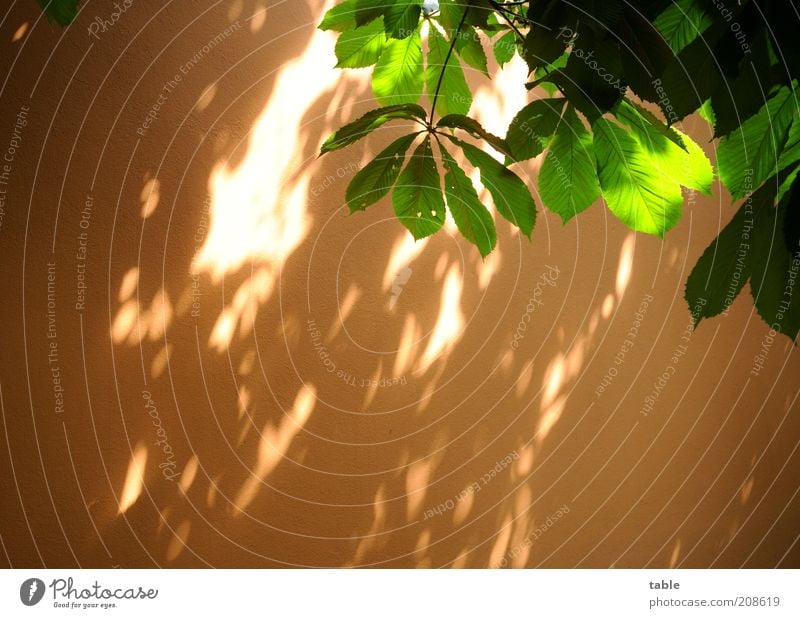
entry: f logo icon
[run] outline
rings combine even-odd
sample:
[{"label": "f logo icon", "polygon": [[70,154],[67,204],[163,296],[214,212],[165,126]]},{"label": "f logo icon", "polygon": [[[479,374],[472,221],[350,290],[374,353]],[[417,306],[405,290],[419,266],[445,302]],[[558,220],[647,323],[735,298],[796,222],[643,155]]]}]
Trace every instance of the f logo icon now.
[{"label": "f logo icon", "polygon": [[32,606],[37,604],[43,598],[45,591],[45,586],[43,581],[37,578],[30,578],[23,582],[20,588],[20,598],[23,604],[27,606]]}]

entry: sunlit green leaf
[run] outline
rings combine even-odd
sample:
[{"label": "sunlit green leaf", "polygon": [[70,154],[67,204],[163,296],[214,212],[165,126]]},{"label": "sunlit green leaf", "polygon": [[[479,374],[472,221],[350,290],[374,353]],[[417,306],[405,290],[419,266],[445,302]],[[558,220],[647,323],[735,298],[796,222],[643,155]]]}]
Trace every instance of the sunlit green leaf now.
[{"label": "sunlit green leaf", "polygon": [[356,0],[347,0],[335,6],[326,12],[319,26],[320,30],[332,30],[342,32],[348,29],[355,28],[356,24],[355,20]]},{"label": "sunlit green leaf", "polygon": [[499,37],[494,43],[493,48],[494,54],[498,65],[502,68],[504,65],[512,60],[516,52],[516,39],[517,35],[514,31],[510,31]]},{"label": "sunlit green leaf", "polygon": [[560,215],[565,222],[594,203],[600,195],[600,187],[598,182],[593,149],[592,136],[586,129],[580,119],[571,108],[567,109],[551,142],[539,175],[539,186],[541,199],[548,208]]},{"label": "sunlit green leaf", "polygon": [[335,53],[338,61],[336,67],[341,68],[359,68],[373,65],[377,62],[383,50],[386,40],[383,26],[378,20],[364,26],[343,32],[338,38],[335,48]]},{"label": "sunlit green leaf", "polygon": [[668,127],[642,108],[623,100],[617,108],[617,118],[631,129],[632,133],[650,156],[653,162],[653,174],[664,176],[683,186],[700,191],[710,196],[714,176],[711,164],[702,149],[690,138],[673,127]]},{"label": "sunlit green leaf", "polygon": [[403,39],[388,39],[373,72],[372,81],[372,89],[377,100],[383,105],[406,103],[414,103],[420,99],[423,87],[423,70],[421,41],[418,29],[410,36]]},{"label": "sunlit green leaf", "polygon": [[680,217],[683,198],[679,184],[669,175],[654,172],[658,167],[640,142],[624,129],[604,118],[599,118],[593,125],[595,155],[602,194],[610,210],[624,223],[633,230],[656,235],[661,237],[677,223]]}]

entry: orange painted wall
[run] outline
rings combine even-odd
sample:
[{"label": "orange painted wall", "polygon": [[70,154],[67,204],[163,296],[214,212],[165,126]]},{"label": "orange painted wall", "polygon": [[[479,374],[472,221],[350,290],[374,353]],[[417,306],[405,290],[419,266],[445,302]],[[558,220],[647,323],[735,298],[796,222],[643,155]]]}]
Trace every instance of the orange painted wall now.
[{"label": "orange painted wall", "polygon": [[[367,73],[334,71],[333,36],[314,31],[324,8],[318,0],[142,3],[134,0],[114,24],[107,3],[85,2],[77,22],[65,31],[43,22],[33,0],[15,3],[0,26],[5,71],[1,98],[0,157],[13,148],[0,227],[3,300],[0,305],[2,410],[0,560],[5,566],[434,566],[665,567],[800,566],[798,353],[786,338],[771,338],[746,297],[736,300],[728,314],[691,331],[682,288],[693,263],[734,212],[726,193],[691,197],[680,225],[663,240],[631,234],[600,203],[567,225],[542,210],[531,242],[500,221],[498,250],[485,261],[450,228],[416,246],[393,217],[389,201],[348,217],[343,196],[349,177],[397,131],[388,128],[357,146],[316,159],[319,145],[331,130],[373,106]],[[476,114],[498,132],[525,100],[514,66],[489,81],[475,76]],[[686,127],[714,155],[707,129],[693,121]],[[646,401],[663,373],[670,375],[651,406]],[[751,373],[762,345],[770,345],[762,370]]]}]

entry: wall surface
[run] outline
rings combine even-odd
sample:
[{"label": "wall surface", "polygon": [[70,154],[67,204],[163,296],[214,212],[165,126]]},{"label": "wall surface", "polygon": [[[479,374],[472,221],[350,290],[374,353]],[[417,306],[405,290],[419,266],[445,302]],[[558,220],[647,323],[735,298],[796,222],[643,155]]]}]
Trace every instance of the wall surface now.
[{"label": "wall surface", "polygon": [[[389,200],[348,217],[343,194],[351,175],[398,130],[387,128],[354,147],[317,159],[318,146],[331,130],[373,106],[367,71],[335,71],[332,34],[315,31],[325,6],[317,0],[146,3],[128,0],[119,16],[108,2],[84,1],[77,23],[64,30],[45,22],[33,0],[24,0],[3,11],[0,156],[6,157],[0,218],[1,330],[0,564],[17,567],[114,566],[647,567],[800,567],[800,416],[797,398],[800,356],[786,337],[772,337],[743,293],[726,314],[692,331],[682,289],[691,266],[735,211],[721,186],[711,198],[689,194],[681,224],[664,239],[632,234],[599,203],[568,224],[542,210],[531,242],[498,221],[499,248],[485,261],[449,227],[426,242],[414,243],[393,216]],[[500,134],[526,97],[519,64],[512,64],[490,80],[474,75],[476,115]],[[714,156],[708,128],[694,120],[686,128]],[[536,160],[519,172],[534,173]]]}]

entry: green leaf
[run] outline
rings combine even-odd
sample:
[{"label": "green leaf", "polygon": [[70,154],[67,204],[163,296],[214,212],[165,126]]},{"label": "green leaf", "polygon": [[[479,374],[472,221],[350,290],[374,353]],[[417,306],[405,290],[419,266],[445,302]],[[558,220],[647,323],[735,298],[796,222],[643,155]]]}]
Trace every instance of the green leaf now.
[{"label": "green leaf", "polygon": [[392,196],[394,209],[399,220],[412,234],[417,240],[433,234],[442,227],[445,217],[445,207],[438,170],[431,148],[430,137],[427,138],[418,146],[407,165],[400,175]]},{"label": "green leaf", "polygon": [[[779,186],[776,195],[776,201],[781,201],[788,192],[794,190],[795,181],[800,173],[800,165],[794,162],[794,167],[790,166],[787,168],[785,178],[781,180],[779,178]],[[800,191],[794,191],[794,199],[797,200],[800,196]],[[796,207],[793,212],[799,212]],[[768,182],[772,182],[771,178]],[[792,242],[792,246],[796,243]]]},{"label": "green leaf", "polygon": [[784,201],[778,208],[764,209],[768,214],[766,221],[755,230],[754,264],[751,279],[751,291],[756,309],[764,321],[774,330],[785,334],[794,340],[800,331],[800,261],[800,252],[791,252],[786,245],[784,231],[784,220],[787,214],[787,205]]},{"label": "green leaf", "polygon": [[376,63],[379,59],[386,43],[386,37],[383,26],[378,20],[364,26],[343,32],[339,37],[335,46],[335,53],[338,61],[337,68],[358,68],[370,66]]},{"label": "green leaf", "polygon": [[517,175],[491,156],[478,148],[451,136],[446,137],[462,148],[465,155],[471,164],[480,170],[481,181],[491,195],[496,209],[502,216],[520,229],[524,235],[530,238],[536,219],[536,209],[534,201],[526,185]]},{"label": "green leaf", "polygon": [[438,85],[439,91],[437,102],[437,109],[442,116],[450,114],[467,114],[472,102],[472,95],[457,57],[453,54],[448,55],[450,45],[435,27],[430,27],[428,38],[429,51],[427,57],[426,80],[428,99],[433,102]]},{"label": "green leaf", "polygon": [[372,89],[377,100],[383,105],[407,103],[415,103],[421,97],[423,85],[423,70],[421,41],[418,29],[410,36],[403,39],[389,39],[377,63],[372,76]]},{"label": "green leaf", "polygon": [[778,171],[778,161],[787,139],[790,125],[794,116],[797,112],[797,103],[792,91],[784,87],[762,107],[758,113],[744,122],[740,128],[720,140],[717,155],[720,178],[731,193],[734,199],[739,199]]},{"label": "green leaf", "polygon": [[790,171],[787,170],[786,178],[778,190],[777,199],[785,213],[783,223],[784,240],[788,251],[794,254],[800,252],[800,185],[794,184],[800,171],[800,166],[796,166]]},{"label": "green leaf", "polygon": [[785,145],[778,162],[778,171],[780,172],[796,162],[800,161],[800,118],[796,115],[792,122]]},{"label": "green leaf", "polygon": [[676,53],[680,51],[693,41],[707,28],[714,22],[708,15],[698,0],[674,0],[672,4],[662,13],[658,17],[653,24],[664,37],[667,43]]},{"label": "green leaf", "polygon": [[497,24],[490,24],[490,17],[494,14],[494,10],[488,0],[440,0],[440,21],[450,37],[455,30],[464,15],[465,9],[470,9],[464,20],[465,24],[481,28],[487,30],[492,30],[496,28]]},{"label": "green leaf", "polygon": [[509,31],[497,39],[493,45],[493,51],[498,65],[502,68],[504,65],[512,60],[516,52],[516,33],[513,31]]},{"label": "green leaf", "polygon": [[375,159],[362,168],[353,178],[347,187],[346,199],[351,213],[359,210],[363,210],[378,201],[387,194],[396,181],[405,158],[405,153],[419,133],[414,133],[399,138],[378,154]]},{"label": "green leaf", "polygon": [[695,318],[695,326],[703,319],[715,316],[727,310],[749,279],[753,269],[754,259],[754,229],[764,227],[768,218],[762,215],[772,210],[772,195],[768,189],[762,188],[743,203],[734,217],[706,249],[694,267],[686,283],[685,298]]},{"label": "green leaf", "polygon": [[640,126],[648,133],[654,130],[685,151],[688,152],[686,144],[677,130],[660,121],[657,117],[648,110],[634,101],[626,98],[620,102],[615,113],[615,117],[622,122],[629,126],[635,125]]},{"label": "green leaf", "polygon": [[505,141],[501,138],[485,130],[479,122],[469,117],[462,114],[450,114],[440,119],[436,128],[457,128],[465,131],[473,137],[479,139],[485,140],[499,152],[510,157],[512,153]]},{"label": "green leaf", "polygon": [[40,5],[48,19],[48,21],[55,22],[62,26],[68,26],[73,22],[77,15],[77,8],[79,0],[38,0],[38,4]]},{"label": "green leaf", "polygon": [[703,104],[698,111],[699,115],[714,129],[716,124],[716,117],[710,99],[707,99]]},{"label": "green leaf", "polygon": [[638,141],[624,129],[603,117],[594,122],[594,147],[601,190],[609,208],[620,220],[633,230],[661,236],[677,224],[681,214],[682,198],[680,187],[668,174],[654,173],[659,167]]},{"label": "green leaf", "polygon": [[538,156],[547,146],[559,123],[566,99],[562,98],[553,98],[549,99],[539,99],[522,108],[510,123],[505,141],[513,154],[512,160],[521,161]]},{"label": "green leaf", "polygon": [[647,151],[653,161],[655,172],[666,177],[683,186],[700,191],[710,196],[714,176],[711,164],[702,149],[690,138],[676,129],[666,126],[642,108],[628,101],[622,101],[618,107],[616,116],[619,121],[631,128],[633,134],[642,147]]},{"label": "green leaf", "polygon": [[403,39],[411,36],[416,29],[419,23],[422,4],[420,0],[395,0],[392,2],[386,1],[386,7],[384,15],[384,23],[387,36],[396,39]]},{"label": "green leaf", "polygon": [[707,156],[701,147],[687,135],[675,129],[688,150],[688,155],[681,152],[679,153],[673,150],[673,156],[682,161],[680,176],[676,178],[681,185],[691,189],[695,189],[706,195],[711,195],[714,178],[714,170]]},{"label": "green leaf", "polygon": [[[560,12],[561,16],[557,20],[558,26],[545,24],[533,17],[533,21],[522,43],[521,54],[531,71],[550,64],[562,55],[570,42],[571,34],[567,35],[568,32],[572,32],[572,23],[567,24],[569,10],[564,3],[549,3],[553,9],[551,13]],[[546,3],[538,3],[541,8]]]},{"label": "green leaf", "polygon": [[407,119],[412,120],[425,118],[425,110],[420,106],[413,104],[401,104],[371,110],[358,119],[342,127],[328,137],[321,147],[321,154],[340,149],[356,142],[386,122],[393,119]]},{"label": "green leaf", "polygon": [[357,26],[363,26],[383,16],[390,1],[391,0],[355,0],[356,7],[355,20]]},{"label": "green leaf", "polygon": [[356,27],[355,17],[356,7],[356,0],[347,0],[335,6],[326,12],[319,26],[320,30],[332,30],[342,32]]},{"label": "green leaf", "polygon": [[557,129],[539,174],[539,186],[541,199],[548,208],[560,215],[565,224],[571,217],[591,206],[600,195],[600,186],[598,181],[594,158],[592,137],[574,111],[568,107]]},{"label": "green leaf", "polygon": [[488,61],[481,40],[480,36],[474,27],[470,26],[463,26],[455,43],[455,50],[464,61],[470,66],[480,71],[488,78]]},{"label": "green leaf", "polygon": [[497,240],[494,221],[491,215],[479,200],[477,193],[470,180],[449,153],[441,146],[441,151],[444,167],[446,172],[444,177],[447,206],[461,234],[468,240],[477,246],[482,256],[486,256],[494,249]]}]

